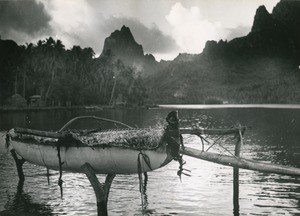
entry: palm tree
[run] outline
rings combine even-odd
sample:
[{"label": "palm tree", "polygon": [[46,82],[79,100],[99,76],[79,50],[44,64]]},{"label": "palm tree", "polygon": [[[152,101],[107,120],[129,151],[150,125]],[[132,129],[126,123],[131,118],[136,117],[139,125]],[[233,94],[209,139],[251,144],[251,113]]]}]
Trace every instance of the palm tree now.
[{"label": "palm tree", "polygon": [[57,71],[63,67],[63,62],[64,46],[61,40],[57,40],[56,42],[50,37],[46,42],[46,50],[48,51],[48,55],[46,56],[47,60],[51,62],[48,67],[48,68],[51,72],[51,78],[46,92],[45,97],[47,100],[49,97],[50,91],[54,81]]},{"label": "palm tree", "polygon": [[124,66],[123,62],[119,59],[113,64],[114,77],[113,75],[114,81],[114,82],[111,94],[109,105],[112,105],[114,97],[116,86],[118,78],[119,73],[124,70]]}]

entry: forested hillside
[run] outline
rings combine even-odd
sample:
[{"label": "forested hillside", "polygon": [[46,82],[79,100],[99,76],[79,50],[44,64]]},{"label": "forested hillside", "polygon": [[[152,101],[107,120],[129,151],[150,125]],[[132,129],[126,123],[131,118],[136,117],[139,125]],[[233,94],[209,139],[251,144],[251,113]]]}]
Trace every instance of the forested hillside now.
[{"label": "forested hillside", "polygon": [[199,103],[254,103],[300,103],[300,73],[298,69],[293,66],[293,61],[289,59],[276,58],[272,57],[235,57],[234,59],[228,58],[217,58],[206,56],[202,56],[192,62],[174,62],[156,76],[149,77],[145,80],[145,84],[148,88],[148,93],[153,101],[157,103]]},{"label": "forested hillside", "polygon": [[36,44],[27,44],[24,46],[18,46],[15,42],[8,40],[0,40],[0,55],[1,75],[0,84],[1,88],[0,95],[0,104],[5,105],[8,98],[14,94],[21,94],[26,100],[32,95],[40,95],[46,105],[65,105],[66,103],[74,105],[85,105],[96,104],[111,105],[115,103],[119,96],[119,102],[128,105],[142,105],[146,99],[145,90],[141,85],[140,78],[135,72],[134,68],[125,66],[120,60],[115,61],[109,50],[98,58],[94,57],[94,51],[90,48],[82,48],[78,46],[74,46],[70,49],[66,49],[60,40],[54,40],[50,37],[45,40],[41,40]]},{"label": "forested hillside", "polygon": [[146,79],[145,84],[151,97],[156,103],[220,103],[224,102],[235,103],[300,103],[300,5],[300,1],[287,0],[283,0],[275,6],[271,15],[263,5],[257,9],[252,28],[248,35],[228,41],[208,41],[202,53],[198,55],[188,55],[180,56],[171,63],[159,73]]},{"label": "forested hillside", "polygon": [[157,62],[153,55],[144,53],[142,45],[137,43],[129,28],[124,26],[114,32],[105,39],[103,50],[100,56],[96,58],[94,51],[90,48],[83,48],[76,46],[66,49],[62,41],[49,38],[39,41],[35,44],[17,45],[13,40],[0,40],[0,105],[10,105],[10,99],[12,95],[19,94],[28,101],[30,95],[40,95],[44,104],[48,106],[59,105],[115,105],[138,106],[165,103],[289,103],[300,103],[300,1],[290,0],[281,0],[270,14],[263,5],[257,9],[251,30],[246,36],[227,41],[208,41],[202,53],[198,54],[180,54],[172,61],[165,61]]}]

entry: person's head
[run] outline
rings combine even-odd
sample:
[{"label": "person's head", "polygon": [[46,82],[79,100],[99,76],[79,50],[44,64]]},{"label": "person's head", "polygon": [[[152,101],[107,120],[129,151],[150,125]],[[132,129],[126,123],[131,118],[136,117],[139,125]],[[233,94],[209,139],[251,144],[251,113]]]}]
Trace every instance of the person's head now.
[{"label": "person's head", "polygon": [[177,128],[179,124],[178,113],[177,111],[172,111],[167,115],[166,120],[170,126],[175,127]]}]

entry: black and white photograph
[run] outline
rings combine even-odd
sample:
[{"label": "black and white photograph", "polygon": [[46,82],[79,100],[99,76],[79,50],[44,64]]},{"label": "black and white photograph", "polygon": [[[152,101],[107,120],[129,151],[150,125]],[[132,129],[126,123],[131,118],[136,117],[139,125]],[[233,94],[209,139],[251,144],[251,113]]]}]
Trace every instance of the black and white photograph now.
[{"label": "black and white photograph", "polygon": [[0,0],[0,216],[175,216],[193,216],[300,215],[300,0]]}]

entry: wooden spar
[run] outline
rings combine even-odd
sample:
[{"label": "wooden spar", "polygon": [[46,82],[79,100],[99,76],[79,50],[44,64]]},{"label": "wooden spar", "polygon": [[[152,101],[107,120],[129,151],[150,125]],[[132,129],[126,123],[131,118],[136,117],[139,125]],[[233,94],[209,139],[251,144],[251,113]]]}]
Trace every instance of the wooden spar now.
[{"label": "wooden spar", "polygon": [[[181,128],[180,130],[180,134],[203,135],[203,134],[212,135],[219,135],[238,134],[240,129],[241,130],[245,130],[247,128],[245,127],[240,127],[240,128],[220,129],[205,129],[197,128],[193,129],[187,128]],[[51,138],[59,138],[64,137],[64,133],[58,132],[43,131],[31,129],[23,128],[15,128],[15,132],[19,133],[23,133],[32,135],[43,136]],[[75,120],[80,119],[78,118],[74,118],[76,119],[73,119],[63,127],[60,131],[61,131],[67,126]],[[124,126],[131,127],[124,124]],[[86,116],[82,117],[81,118],[86,118]],[[95,117],[91,117],[89,118],[93,118]]]},{"label": "wooden spar", "polygon": [[106,196],[105,191],[102,185],[101,185],[90,164],[87,163],[82,166],[82,167],[94,190],[96,198],[97,206],[97,215],[100,216],[107,216],[107,209]]},{"label": "wooden spar", "polygon": [[[233,167],[233,197],[234,211],[234,215],[239,215],[239,167]],[[239,132],[238,140],[235,146],[235,157],[240,157],[240,151],[243,144],[243,137],[242,132],[240,129]]]},{"label": "wooden spar", "polygon": [[52,138],[56,138],[56,139],[64,137],[64,134],[62,133],[53,132],[45,131],[36,130],[24,128],[14,128],[15,132],[19,133],[23,133],[32,135],[41,136]]},{"label": "wooden spar", "polygon": [[46,173],[47,171],[46,176],[47,174],[47,180],[49,186],[50,184],[50,175],[49,168],[46,168]]},{"label": "wooden spar", "polygon": [[[204,134],[211,135],[220,135],[237,134],[239,133],[239,128],[235,128],[229,129],[200,129],[196,128],[196,129],[183,128],[181,129],[180,130],[180,134],[202,135]],[[51,138],[60,138],[64,136],[64,133],[55,132],[43,131],[31,129],[23,128],[15,128],[15,132],[20,133],[30,134],[32,135],[43,136]],[[240,129],[244,131],[245,127],[241,127]]]},{"label": "wooden spar", "polygon": [[237,128],[223,129],[210,129],[192,128],[194,129],[188,128],[181,128],[180,130],[180,134],[184,134],[199,135],[207,134],[208,135],[225,135],[234,134],[238,134],[240,130],[242,131],[246,129],[246,127],[235,127]]},{"label": "wooden spar", "polygon": [[19,159],[14,149],[10,150],[12,156],[15,161],[16,165],[19,178],[19,182],[23,182],[25,181],[25,177],[23,172],[23,168],[22,167],[25,161],[25,159],[23,158]]},{"label": "wooden spar", "polygon": [[227,166],[229,166],[256,171],[272,173],[287,175],[294,176],[300,176],[300,170],[299,168],[291,167],[280,165],[261,162],[253,160],[247,159],[231,156],[208,152],[203,151],[188,147],[183,148],[185,149],[181,149],[181,153],[185,155],[204,160],[208,161]]},{"label": "wooden spar", "polygon": [[132,130],[132,127],[124,123],[118,121],[105,118],[101,118],[96,116],[80,116],[72,119],[68,122],[57,132],[52,132],[36,130],[24,128],[15,128],[15,132],[28,134],[32,135],[43,136],[51,138],[60,138],[64,137],[64,134],[61,132],[64,130],[71,124],[76,121],[82,119],[93,119],[95,120],[108,122],[118,124],[126,127],[127,128],[131,128]]},{"label": "wooden spar", "polygon": [[105,118],[101,118],[96,116],[78,116],[80,117],[76,117],[72,119],[63,126],[59,131],[60,132],[62,132],[64,130],[71,124],[75,121],[81,119],[92,119],[102,121],[104,121],[117,124],[124,126],[128,128],[132,128],[132,127],[124,123],[118,121]]}]

